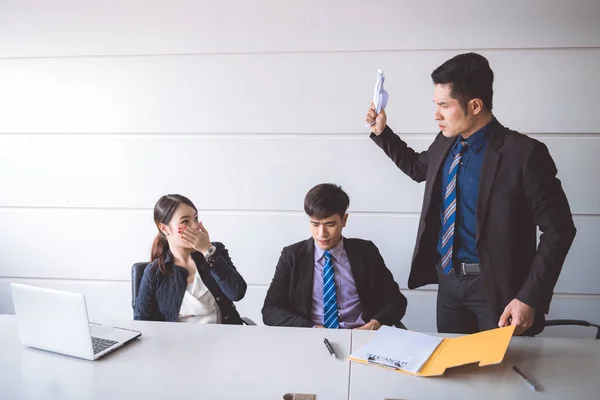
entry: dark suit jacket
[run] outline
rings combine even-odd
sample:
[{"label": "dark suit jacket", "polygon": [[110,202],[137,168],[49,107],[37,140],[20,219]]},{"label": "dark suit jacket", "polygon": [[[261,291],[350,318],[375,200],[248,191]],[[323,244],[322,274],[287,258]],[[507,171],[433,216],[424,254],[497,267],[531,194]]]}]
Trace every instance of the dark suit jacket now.
[{"label": "dark suit jacket", "polygon": [[[542,330],[544,314],[548,311],[554,288],[563,264],[576,232],[568,202],[560,182],[556,177],[557,170],[545,144],[505,127],[494,119],[490,124],[490,136],[481,171],[476,214],[476,244],[482,270],[482,275],[491,308],[499,318],[506,305],[515,298],[537,309],[534,334]],[[442,163],[457,138],[446,138],[440,132],[426,152],[417,153],[388,128],[378,136],[370,135],[374,140],[405,174],[418,182],[426,181],[421,215],[408,284],[410,289],[437,282],[436,267],[440,257],[436,249],[440,225],[439,209],[442,200],[440,174]],[[536,225],[543,232],[536,250]]]},{"label": "dark suit jacket", "polygon": [[[135,303],[134,314],[134,320],[168,321],[173,322],[178,320],[181,306],[185,292],[189,273],[185,268],[175,265],[170,252],[165,262],[169,274],[165,275],[160,270],[156,260],[150,263],[145,269]],[[214,242],[216,249],[214,265],[210,266],[201,253],[197,252],[192,254],[200,276],[203,282],[214,297],[222,315],[224,324],[243,324],[242,320],[233,303],[240,300],[244,297],[247,287],[246,283],[234,266],[224,245],[218,242]]]},{"label": "dark suit jacket", "polygon": [[[271,285],[268,290],[262,310],[263,321],[266,325],[279,326],[312,327],[311,314],[314,272],[314,240],[311,238],[283,248]],[[400,291],[377,248],[371,241],[344,238],[344,247],[349,260],[363,312],[362,316],[366,323],[375,318],[381,325],[394,325],[400,321],[406,312],[407,301]]]}]

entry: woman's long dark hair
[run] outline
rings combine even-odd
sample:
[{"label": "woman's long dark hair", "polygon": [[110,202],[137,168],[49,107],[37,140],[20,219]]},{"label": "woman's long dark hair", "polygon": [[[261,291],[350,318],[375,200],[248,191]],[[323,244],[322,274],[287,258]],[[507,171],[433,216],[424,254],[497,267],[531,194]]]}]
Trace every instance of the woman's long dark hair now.
[{"label": "woman's long dark hair", "polygon": [[157,234],[152,245],[151,254],[151,262],[157,260],[160,271],[166,275],[168,272],[165,263],[166,258],[169,251],[169,245],[166,236],[160,229],[160,223],[168,225],[180,204],[185,204],[191,207],[196,211],[197,210],[193,203],[187,197],[177,194],[169,194],[161,197],[154,206],[154,220],[158,230]]}]

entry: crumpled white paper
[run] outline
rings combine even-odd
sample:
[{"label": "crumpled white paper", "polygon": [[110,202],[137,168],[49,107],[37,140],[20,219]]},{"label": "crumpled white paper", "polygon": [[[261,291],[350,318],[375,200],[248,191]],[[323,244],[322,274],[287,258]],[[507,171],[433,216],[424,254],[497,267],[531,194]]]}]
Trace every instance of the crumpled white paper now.
[{"label": "crumpled white paper", "polygon": [[[389,95],[387,91],[383,87],[385,79],[383,71],[380,68],[377,72],[377,78],[375,86],[374,91],[373,103],[375,108],[376,113],[378,114],[386,107]],[[374,122],[371,124],[365,123],[366,127],[373,126]]]}]

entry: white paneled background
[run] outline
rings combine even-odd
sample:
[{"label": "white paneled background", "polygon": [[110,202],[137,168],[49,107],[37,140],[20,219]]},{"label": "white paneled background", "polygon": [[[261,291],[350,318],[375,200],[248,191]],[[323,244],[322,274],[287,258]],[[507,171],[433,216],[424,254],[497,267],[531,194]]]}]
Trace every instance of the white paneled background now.
[{"label": "white paneled background", "polygon": [[[224,241],[250,288],[238,307],[243,314],[261,323],[260,309],[282,247],[310,235],[302,208],[305,191],[321,181],[341,184],[351,196],[350,220],[344,234],[374,240],[409,301],[406,324],[414,330],[435,331],[436,286],[410,291],[405,289],[424,187],[406,178],[369,139],[363,121],[378,67],[387,73],[389,124],[416,149],[425,149],[434,137],[431,71],[454,54],[475,50],[487,56],[496,75],[494,111],[501,123],[537,138],[549,146],[571,205],[578,233],[558,283],[549,317],[586,319],[600,323],[600,266],[594,253],[600,234],[600,132],[596,118],[600,105],[600,2],[593,0],[513,0],[495,3],[472,0],[385,1],[279,0],[232,1],[62,0],[0,0],[0,313],[13,313],[9,282],[19,282],[85,293],[92,321],[132,318],[129,267],[136,261],[146,260],[155,231],[151,208],[162,193],[184,193],[195,202],[213,240]],[[549,328],[544,335],[591,336],[585,328]]]}]

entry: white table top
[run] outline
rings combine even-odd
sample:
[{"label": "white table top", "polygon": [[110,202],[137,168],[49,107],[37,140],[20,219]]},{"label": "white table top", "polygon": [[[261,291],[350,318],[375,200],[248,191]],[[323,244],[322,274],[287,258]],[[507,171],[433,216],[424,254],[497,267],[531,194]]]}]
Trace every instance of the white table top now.
[{"label": "white table top", "polygon": [[[14,316],[0,315],[0,399],[90,399],[120,398],[267,399],[279,399],[285,392],[316,393],[316,400],[337,399],[369,400],[374,399],[513,399],[600,399],[600,342],[592,339],[513,338],[504,361],[501,365],[487,367],[467,366],[448,371],[444,377],[420,378],[347,361],[350,347],[357,348],[375,332],[361,331],[214,325],[126,321],[119,326],[143,331],[141,338],[101,360],[93,362],[24,347],[19,342]],[[533,393],[510,367],[515,364],[542,389]],[[329,339],[338,355],[337,361],[331,358],[322,341],[324,335]]]},{"label": "white table top", "polygon": [[[525,338],[517,337],[512,339],[502,365],[480,367],[473,365],[465,366],[446,371],[446,375],[442,377],[415,377],[384,369],[353,362],[351,364],[350,400],[377,399],[479,399],[489,400],[496,399],[559,399],[563,400],[588,399],[600,399],[600,340],[556,338]],[[353,350],[364,343],[376,332],[360,331],[353,331],[352,342]],[[540,387],[541,391],[535,392],[528,388],[512,369],[513,364],[517,366],[524,374]]]},{"label": "white table top", "polygon": [[[118,326],[142,331],[142,337],[98,361],[87,361],[21,346],[14,316],[0,315],[0,398],[19,399],[122,399],[188,398],[193,399],[280,399],[283,394],[293,392],[317,394],[317,400],[330,400],[348,399],[349,362],[347,358],[351,341],[351,332],[347,330],[327,331],[319,329],[213,325],[127,321]],[[327,337],[338,355],[338,360],[332,358],[323,343],[323,337]]]}]

